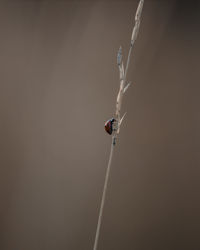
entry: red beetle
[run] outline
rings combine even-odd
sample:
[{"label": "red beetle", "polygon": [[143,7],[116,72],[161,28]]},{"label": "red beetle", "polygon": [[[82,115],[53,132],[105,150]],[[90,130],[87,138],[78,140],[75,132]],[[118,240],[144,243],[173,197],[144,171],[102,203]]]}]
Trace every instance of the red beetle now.
[{"label": "red beetle", "polygon": [[113,118],[111,119],[109,119],[105,124],[105,129],[107,133],[111,135],[113,131],[113,124],[116,120]]}]

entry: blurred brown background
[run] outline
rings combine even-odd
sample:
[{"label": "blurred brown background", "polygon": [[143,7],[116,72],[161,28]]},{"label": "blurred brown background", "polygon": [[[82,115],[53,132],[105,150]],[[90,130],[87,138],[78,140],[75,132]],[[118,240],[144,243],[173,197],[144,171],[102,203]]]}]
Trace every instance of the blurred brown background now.
[{"label": "blurred brown background", "polygon": [[[128,52],[134,17],[138,1],[117,0],[109,1],[102,0],[90,1],[20,1],[0,1],[0,139],[0,250],[92,250],[111,139],[104,131],[104,122],[114,114],[116,97],[119,86],[118,68],[116,64],[116,57],[119,46],[122,45],[125,59]],[[128,112],[122,127],[115,153],[110,178],[99,243],[99,250],[200,250],[200,244],[200,81],[199,63],[200,23],[200,1],[145,0],[140,31],[131,59],[128,76],[136,85],[131,87],[124,98],[123,110]]]}]

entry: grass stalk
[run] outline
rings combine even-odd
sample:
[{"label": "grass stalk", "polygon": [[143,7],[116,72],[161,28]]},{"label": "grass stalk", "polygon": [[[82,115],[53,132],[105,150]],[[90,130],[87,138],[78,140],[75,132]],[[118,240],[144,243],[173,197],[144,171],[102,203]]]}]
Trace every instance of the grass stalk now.
[{"label": "grass stalk", "polygon": [[116,144],[116,140],[118,135],[119,135],[120,129],[121,124],[125,115],[126,114],[124,114],[121,119],[120,110],[121,112],[122,99],[125,92],[128,88],[130,84],[131,83],[126,83],[126,78],[132,50],[133,46],[138,34],[139,29],[142,10],[144,2],[144,0],[140,0],[136,13],[135,18],[135,24],[132,33],[130,46],[127,60],[126,65],[125,71],[124,73],[124,68],[122,60],[122,48],[120,47],[117,57],[117,63],[119,68],[120,76],[120,85],[119,92],[117,97],[116,106],[116,120],[115,125],[116,127],[113,132],[112,139],[111,148],[109,158],[104,184],[103,191],[100,208],[96,232],[95,236],[95,240],[93,250],[97,250],[100,232],[100,230],[102,222],[103,213],[105,202],[110,172],[113,156],[114,148]]}]

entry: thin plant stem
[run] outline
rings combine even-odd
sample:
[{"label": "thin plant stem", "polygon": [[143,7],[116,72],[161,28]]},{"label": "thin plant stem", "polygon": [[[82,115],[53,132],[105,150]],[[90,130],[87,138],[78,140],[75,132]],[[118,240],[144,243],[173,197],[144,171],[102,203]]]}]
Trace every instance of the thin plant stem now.
[{"label": "thin plant stem", "polygon": [[95,238],[95,241],[93,250],[97,250],[99,236],[100,230],[102,219],[103,212],[105,201],[107,188],[109,177],[111,166],[113,155],[115,143],[115,138],[113,135],[112,140],[112,142],[111,147],[109,159],[107,168],[106,173],[104,185],[102,198],[101,203],[99,214],[99,216],[97,226]]},{"label": "thin plant stem", "polygon": [[125,71],[124,78],[124,82],[126,82],[126,78],[129,64],[130,60],[131,53],[132,49],[132,46],[130,46],[130,47],[127,60]]},{"label": "thin plant stem", "polygon": [[113,155],[114,147],[116,143],[116,139],[120,131],[120,126],[123,120],[126,113],[121,117],[120,113],[121,109],[122,101],[123,96],[130,84],[126,84],[126,78],[132,50],[132,48],[136,40],[138,33],[140,25],[140,21],[144,0],[140,0],[136,13],[135,18],[135,25],[132,32],[131,41],[127,60],[126,65],[125,71],[124,73],[124,68],[122,60],[122,51],[121,46],[118,52],[117,60],[118,68],[119,66],[120,78],[120,85],[119,92],[117,97],[116,106],[116,114],[115,127],[114,132],[112,137],[112,141],[109,159],[107,168],[106,173],[101,202],[98,220],[96,232],[95,236],[95,240],[93,250],[97,250],[100,231],[102,220],[103,212],[105,201],[110,171]]}]

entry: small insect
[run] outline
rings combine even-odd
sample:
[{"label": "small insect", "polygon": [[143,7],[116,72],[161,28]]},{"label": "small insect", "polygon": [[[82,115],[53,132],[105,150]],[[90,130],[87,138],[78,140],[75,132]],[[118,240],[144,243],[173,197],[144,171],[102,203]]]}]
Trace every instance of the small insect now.
[{"label": "small insect", "polygon": [[113,131],[114,130],[116,129],[113,128],[113,124],[116,120],[113,118],[111,119],[109,119],[105,124],[105,129],[107,133],[111,135]]}]

